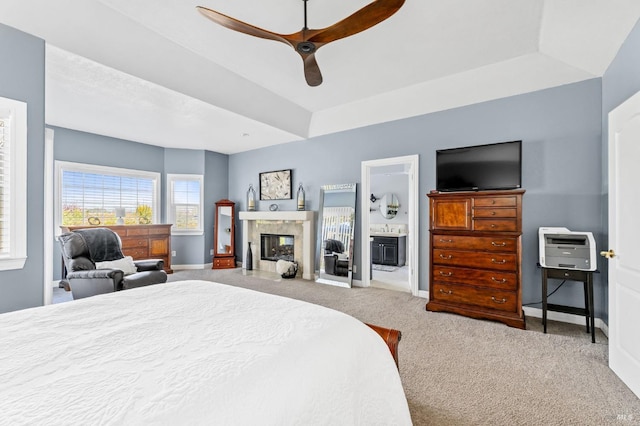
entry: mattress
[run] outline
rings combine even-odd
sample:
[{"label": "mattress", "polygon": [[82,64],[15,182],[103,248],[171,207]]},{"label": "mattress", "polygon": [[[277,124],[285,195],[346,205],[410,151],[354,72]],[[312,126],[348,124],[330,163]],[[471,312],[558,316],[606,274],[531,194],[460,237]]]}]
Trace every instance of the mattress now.
[{"label": "mattress", "polygon": [[385,343],[375,332],[358,320],[337,311],[300,301],[207,281],[181,281],[112,293],[60,304],[0,314],[0,424],[81,424],[85,425],[122,424],[319,425],[397,425],[412,424],[396,365]]}]

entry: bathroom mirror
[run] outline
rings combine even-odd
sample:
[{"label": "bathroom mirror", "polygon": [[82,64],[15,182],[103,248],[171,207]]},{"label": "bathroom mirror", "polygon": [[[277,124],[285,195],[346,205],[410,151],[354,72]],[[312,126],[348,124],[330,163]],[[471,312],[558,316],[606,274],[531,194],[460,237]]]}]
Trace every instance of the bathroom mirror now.
[{"label": "bathroom mirror", "polygon": [[380,200],[379,210],[382,216],[387,219],[393,219],[397,214],[399,207],[399,203],[398,199],[396,195],[392,193],[385,193]]},{"label": "bathroom mirror", "polygon": [[316,272],[316,282],[350,288],[352,281],[353,252],[356,205],[356,183],[348,184],[325,185],[320,188],[320,207],[318,221],[318,232],[316,256],[316,264],[318,268]]}]

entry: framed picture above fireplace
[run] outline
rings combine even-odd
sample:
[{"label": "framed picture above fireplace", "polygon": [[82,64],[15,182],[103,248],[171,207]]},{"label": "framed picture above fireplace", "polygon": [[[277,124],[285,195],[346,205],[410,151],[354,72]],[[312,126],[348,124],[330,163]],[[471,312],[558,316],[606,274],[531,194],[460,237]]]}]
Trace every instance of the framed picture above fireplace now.
[{"label": "framed picture above fireplace", "polygon": [[282,170],[269,172],[263,172],[259,174],[260,196],[260,200],[277,200],[292,199],[292,188],[291,169]]}]

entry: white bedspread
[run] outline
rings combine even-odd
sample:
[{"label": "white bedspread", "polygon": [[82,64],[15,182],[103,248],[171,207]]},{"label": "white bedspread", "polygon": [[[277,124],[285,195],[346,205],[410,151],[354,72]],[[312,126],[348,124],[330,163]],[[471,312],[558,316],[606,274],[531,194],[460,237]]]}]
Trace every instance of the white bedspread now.
[{"label": "white bedspread", "polygon": [[8,313],[0,315],[0,424],[131,425],[154,424],[181,425],[411,425],[408,407],[395,364],[384,341],[364,324],[343,313],[307,303],[216,283],[201,281],[183,281],[128,290],[61,304]]}]

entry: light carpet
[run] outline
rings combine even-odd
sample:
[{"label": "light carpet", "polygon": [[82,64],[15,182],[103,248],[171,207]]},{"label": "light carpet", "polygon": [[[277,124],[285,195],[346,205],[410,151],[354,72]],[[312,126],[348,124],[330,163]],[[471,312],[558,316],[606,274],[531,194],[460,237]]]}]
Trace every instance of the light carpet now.
[{"label": "light carpet", "polygon": [[607,366],[608,341],[598,329],[594,345],[582,326],[553,322],[548,324],[548,334],[543,333],[539,318],[527,318],[527,330],[512,329],[500,323],[472,319],[452,314],[425,311],[426,300],[403,292],[374,288],[358,288],[346,289],[299,279],[281,279],[276,275],[266,275],[257,271],[237,270],[203,270],[179,271],[169,276],[170,281],[189,279],[210,280],[311,302],[347,313],[363,321],[400,330],[402,334],[399,350],[400,373],[414,424],[425,425],[640,425],[640,401]]}]

